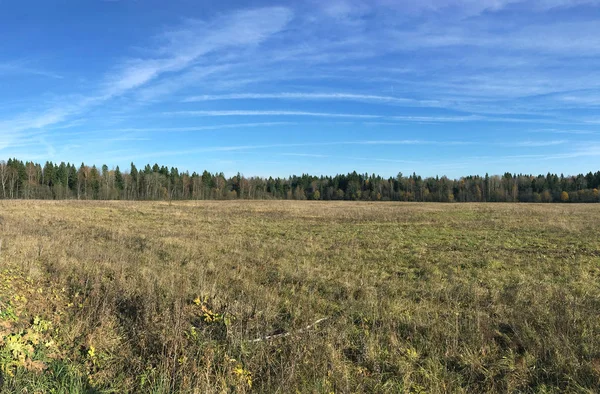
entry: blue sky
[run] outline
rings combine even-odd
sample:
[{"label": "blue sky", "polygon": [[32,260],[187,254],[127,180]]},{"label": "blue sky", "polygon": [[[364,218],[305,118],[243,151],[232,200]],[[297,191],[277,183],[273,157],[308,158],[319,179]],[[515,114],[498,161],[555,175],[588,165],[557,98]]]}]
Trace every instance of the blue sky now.
[{"label": "blue sky", "polygon": [[336,0],[303,2],[154,0],[102,0],[0,1],[0,159],[67,161],[128,169],[131,160],[139,166],[154,162],[191,171],[224,171],[228,176],[239,171],[248,176],[282,176],[305,173],[320,175],[357,171],[392,176],[399,172],[456,177],[471,174],[515,172],[572,174],[600,170],[600,0],[421,0]]}]

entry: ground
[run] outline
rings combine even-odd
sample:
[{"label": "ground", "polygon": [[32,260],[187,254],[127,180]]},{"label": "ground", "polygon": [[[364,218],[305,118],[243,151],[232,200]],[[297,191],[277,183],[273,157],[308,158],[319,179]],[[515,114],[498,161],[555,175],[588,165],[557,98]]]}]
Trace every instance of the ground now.
[{"label": "ground", "polygon": [[450,204],[259,201],[171,202],[0,201],[0,391],[11,392],[168,392],[340,392],[530,392],[534,393],[571,392],[592,393],[600,390],[600,205]]}]

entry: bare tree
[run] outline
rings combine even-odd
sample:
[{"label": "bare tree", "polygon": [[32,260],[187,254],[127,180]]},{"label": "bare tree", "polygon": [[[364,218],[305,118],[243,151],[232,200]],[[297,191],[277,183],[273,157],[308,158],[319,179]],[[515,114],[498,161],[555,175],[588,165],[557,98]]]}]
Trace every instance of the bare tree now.
[{"label": "bare tree", "polygon": [[10,197],[11,199],[17,197],[18,197],[18,171],[14,168],[10,167],[12,168],[8,168],[9,185]]},{"label": "bare tree", "polygon": [[3,198],[6,198],[6,190],[5,186],[8,179],[8,168],[7,164],[4,160],[0,160],[0,181],[2,185]]}]

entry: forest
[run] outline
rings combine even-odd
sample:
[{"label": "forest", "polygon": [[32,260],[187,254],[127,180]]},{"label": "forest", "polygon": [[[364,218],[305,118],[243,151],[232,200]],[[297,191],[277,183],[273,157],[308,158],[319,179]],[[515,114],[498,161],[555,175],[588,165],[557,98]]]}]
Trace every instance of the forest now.
[{"label": "forest", "polygon": [[354,172],[345,175],[325,176],[314,176],[307,174],[285,178],[244,177],[241,173],[228,178],[222,173],[212,173],[205,171],[201,173],[180,172],[177,168],[149,164],[140,170],[132,163],[129,169],[88,166],[83,163],[79,166],[62,162],[58,164],[48,161],[43,165],[29,161],[10,159],[0,162],[1,197],[5,199],[58,199],[107,200],[206,200],[241,199],[336,200],[372,201],[461,202],[541,202],[582,203],[599,202],[600,171],[568,176],[561,174],[531,175],[506,173],[502,175],[466,176],[456,179],[450,179],[446,176],[422,177],[414,173],[408,176],[399,173],[396,177],[387,178],[373,174],[362,174]]}]

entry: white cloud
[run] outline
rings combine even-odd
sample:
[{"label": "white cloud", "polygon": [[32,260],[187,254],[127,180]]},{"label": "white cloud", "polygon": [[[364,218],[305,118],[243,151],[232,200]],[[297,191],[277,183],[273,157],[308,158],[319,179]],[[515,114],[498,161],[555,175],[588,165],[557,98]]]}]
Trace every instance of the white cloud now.
[{"label": "white cloud", "polygon": [[442,141],[420,140],[368,140],[366,141],[350,142],[347,144],[373,145],[442,145],[446,146],[459,145],[471,145],[476,144],[476,142],[470,141]]},{"label": "white cloud", "polygon": [[543,147],[561,145],[568,143],[570,141],[564,140],[552,140],[548,141],[523,141],[517,142],[513,144],[507,144],[508,146],[523,147]]},{"label": "white cloud", "polygon": [[534,23],[522,24],[509,23],[505,25],[499,24],[496,19],[488,21],[489,25],[481,24],[481,21],[451,22],[442,24],[438,21],[427,22],[414,29],[398,29],[388,30],[385,40],[392,40],[396,43],[392,49],[400,51],[414,50],[421,48],[469,47],[494,49],[496,51],[532,51],[536,53],[559,54],[569,57],[586,56],[600,52],[600,40],[597,21],[587,21],[569,22],[557,21],[550,23],[538,24]]},{"label": "white cloud", "polygon": [[[201,57],[209,53],[230,48],[257,45],[284,28],[293,16],[291,10],[281,7],[272,7],[239,11],[223,15],[209,22],[189,20],[183,26],[170,31],[161,36],[162,44],[155,58],[135,59],[128,59],[120,65],[108,76],[103,88],[96,95],[75,98],[71,96],[64,97],[47,109],[34,114],[26,113],[9,120],[0,121],[0,128],[13,136],[12,141],[20,132],[33,129],[39,129],[66,121],[71,117],[84,112],[111,99],[139,88],[166,73],[178,72],[192,65]],[[149,96],[154,96],[156,92],[145,92]],[[3,147],[10,146],[7,141]],[[168,91],[169,87],[162,87]]]},{"label": "white cloud", "polygon": [[410,14],[435,13],[443,12],[452,13],[460,17],[475,16],[487,12],[497,12],[515,6],[538,12],[544,12],[559,8],[571,8],[581,6],[596,6],[600,4],[600,0],[422,0],[418,1],[404,0],[333,0],[329,2],[320,2],[322,11],[326,15],[337,18],[367,14],[378,8],[395,10]]},{"label": "white cloud", "polygon": [[381,118],[381,115],[363,114],[335,113],[314,112],[304,111],[290,111],[268,110],[216,110],[212,111],[182,111],[164,112],[165,115],[201,116],[211,117],[232,116],[294,116],[317,117],[346,118]]},{"label": "white cloud", "polygon": [[320,158],[327,158],[331,156],[327,155],[319,154],[301,153],[279,153],[276,155],[281,156],[288,156],[301,157]]},{"label": "white cloud", "polygon": [[204,82],[217,75],[225,73],[230,69],[230,65],[218,65],[216,66],[199,66],[191,67],[188,71],[160,80],[153,84],[140,88],[136,94],[135,98],[144,102],[159,100],[181,89]]},{"label": "white cloud", "polygon": [[297,124],[294,122],[258,122],[256,123],[241,123],[225,124],[206,126],[176,127],[150,127],[138,128],[134,127],[126,128],[114,128],[103,130],[98,130],[89,133],[96,133],[115,132],[119,133],[123,132],[142,133],[150,133],[154,132],[163,133],[186,132],[206,131],[226,129],[254,128],[257,127],[270,127]]},{"label": "white cloud", "polygon": [[[469,0],[425,0],[417,2],[405,0],[334,0],[320,3],[320,13],[294,3],[294,9],[272,7],[223,13],[207,21],[189,19],[154,38],[141,56],[121,60],[84,96],[62,96],[40,111],[29,110],[0,123],[0,129],[7,134],[0,139],[0,146],[16,146],[18,138],[32,137],[22,143],[34,143],[49,130],[89,113],[102,121],[87,123],[106,134],[107,141],[121,141],[119,133],[193,132],[300,124],[343,132],[342,122],[356,126],[388,124],[398,128],[365,128],[373,140],[334,142],[346,145],[376,145],[423,145],[456,145],[476,142],[418,140],[417,130],[426,129],[417,123],[434,123],[454,128],[461,122],[485,122],[549,124],[554,128],[529,132],[564,134],[555,140],[481,144],[486,146],[531,148],[555,146],[566,152],[572,145],[561,137],[576,139],[579,134],[598,134],[584,129],[600,123],[595,114],[600,104],[598,62],[600,42],[596,20],[583,13],[569,13],[569,18],[550,18],[562,8],[599,5],[597,0]],[[215,125],[204,124],[204,119],[186,119],[192,117],[265,117],[262,122]],[[246,150],[319,145],[274,145],[209,146],[210,151]],[[294,100],[295,109],[282,102],[277,110],[265,103],[253,102],[240,109],[237,100]],[[147,105],[149,110],[134,114],[127,124],[139,123],[140,127],[124,128],[121,123],[109,121]],[[170,140],[166,155],[200,152],[184,148],[178,151],[176,140]],[[165,128],[153,123],[153,114],[171,115]],[[411,138],[394,140],[388,133],[401,131]],[[198,103],[193,106],[183,106],[181,101]],[[561,130],[561,124],[577,125]],[[295,122],[272,122],[268,120],[291,120]],[[288,119],[282,117],[301,117],[313,119]],[[359,106],[348,102],[371,104]]]},{"label": "white cloud", "polygon": [[182,101],[187,102],[217,101],[224,100],[246,100],[250,99],[254,100],[267,99],[296,100],[311,100],[342,101],[375,102],[387,104],[396,104],[425,106],[432,106],[438,103],[437,101],[424,101],[406,98],[390,96],[363,94],[341,93],[340,92],[332,93],[315,92],[309,93],[287,92],[279,93],[239,93],[215,95],[190,96]]},{"label": "white cloud", "polygon": [[30,66],[28,61],[18,60],[19,61],[6,62],[0,63],[0,77],[6,76],[25,75],[30,75],[39,76],[56,79],[63,79],[63,76],[51,71],[46,70],[39,68]]},{"label": "white cloud", "polygon": [[[355,141],[342,141],[320,142],[294,143],[282,143],[268,144],[246,145],[214,146],[190,149],[158,151],[138,154],[134,154],[131,156],[137,159],[158,157],[188,155],[200,153],[244,151],[259,150],[278,148],[316,147],[321,147],[343,145],[430,145],[461,145],[466,143],[459,141],[412,140],[398,140],[372,141],[359,140]],[[387,159],[378,159],[384,161],[396,161]]]},{"label": "white cloud", "polygon": [[563,129],[548,128],[546,129],[541,129],[529,130],[526,132],[531,133],[539,133],[560,134],[584,135],[596,134],[600,133],[598,131],[588,130]]},{"label": "white cloud", "polygon": [[209,23],[196,20],[187,20],[184,26],[163,34],[161,38],[164,43],[159,50],[161,57],[146,59],[131,59],[121,65],[107,83],[105,94],[109,96],[119,95],[145,84],[156,78],[161,74],[180,71],[188,67],[201,57],[215,51],[221,51],[231,48],[259,44],[274,34],[282,30],[292,18],[292,13],[290,9],[281,7],[273,7],[250,10],[239,11],[219,17]]},{"label": "white cloud", "polygon": [[[521,118],[497,117],[478,115],[452,116],[414,116],[392,115],[384,115],[361,113],[341,113],[319,112],[292,110],[191,110],[187,111],[177,111],[163,112],[162,114],[168,116],[201,117],[226,117],[249,116],[263,116],[280,117],[289,116],[331,118],[366,119],[376,119],[397,121],[399,126],[403,122],[430,123],[465,122],[485,122],[528,123],[560,123],[554,120],[539,118]],[[373,122],[370,124],[381,124],[381,122]],[[390,126],[392,123],[386,122]]]}]

